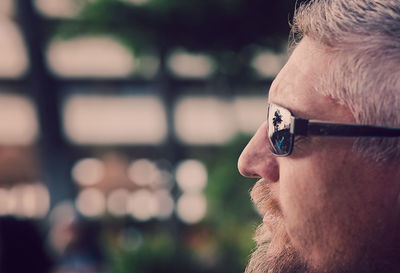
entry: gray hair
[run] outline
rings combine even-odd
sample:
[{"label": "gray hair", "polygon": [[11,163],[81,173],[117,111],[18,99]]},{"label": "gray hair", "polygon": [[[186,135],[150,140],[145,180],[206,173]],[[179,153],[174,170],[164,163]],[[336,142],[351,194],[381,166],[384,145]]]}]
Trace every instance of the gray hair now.
[{"label": "gray hair", "polygon": [[[321,79],[321,84],[316,87],[317,91],[348,107],[352,113],[357,123],[400,127],[400,0],[313,0],[301,5],[295,13],[292,29],[293,38],[297,41],[306,36],[323,45],[330,59],[329,70]],[[400,156],[400,138],[360,138],[355,141],[354,148],[375,161],[386,161]]]}]

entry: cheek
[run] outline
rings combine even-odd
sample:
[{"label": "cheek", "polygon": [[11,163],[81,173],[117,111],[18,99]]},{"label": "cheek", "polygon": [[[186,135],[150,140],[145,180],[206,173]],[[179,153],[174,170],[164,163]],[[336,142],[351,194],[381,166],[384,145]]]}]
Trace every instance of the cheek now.
[{"label": "cheek", "polygon": [[[315,185],[320,183],[311,174],[303,171],[307,169],[302,168],[298,170],[294,168],[287,171],[285,175],[281,176],[280,198],[282,209],[285,219],[285,223],[287,231],[294,245],[301,248],[306,248],[312,241],[315,246],[315,241],[321,237],[321,231],[320,227],[323,221],[321,211],[324,206],[325,208],[324,202],[328,200],[322,197],[325,195],[317,185]],[[326,211],[325,213],[330,213]]]},{"label": "cheek", "polygon": [[348,194],[348,178],[341,176],[341,172],[325,166],[321,160],[304,160],[300,159],[295,161],[297,163],[286,166],[285,172],[280,175],[280,198],[282,209],[285,219],[285,223],[287,231],[293,245],[301,254],[306,259],[319,263],[336,250],[337,251],[344,243],[344,235],[349,228],[344,225],[349,225],[349,220],[353,211],[351,202],[346,197]]}]

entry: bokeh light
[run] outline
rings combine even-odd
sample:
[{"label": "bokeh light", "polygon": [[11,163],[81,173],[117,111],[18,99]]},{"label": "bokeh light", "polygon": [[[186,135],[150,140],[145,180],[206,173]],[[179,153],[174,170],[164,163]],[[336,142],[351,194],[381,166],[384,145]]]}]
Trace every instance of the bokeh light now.
[{"label": "bokeh light", "polygon": [[157,201],[153,193],[145,189],[141,189],[132,193],[129,198],[128,203],[128,212],[136,219],[140,221],[146,221],[157,215],[158,211],[158,206]]},{"label": "bokeh light", "polygon": [[168,60],[168,65],[171,71],[176,75],[180,77],[193,78],[205,78],[211,76],[215,69],[215,65],[213,60],[208,56],[204,54],[195,54],[186,52],[182,50],[177,50],[171,54]]},{"label": "bokeh light", "polygon": [[99,182],[103,179],[105,170],[104,164],[101,160],[94,158],[86,158],[78,161],[73,167],[72,172],[72,176],[76,182],[82,186],[90,186],[95,184]]},{"label": "bokeh light", "polygon": [[197,160],[190,159],[192,160],[185,160],[179,164],[176,170],[176,179],[179,186],[184,192],[189,193],[194,193],[201,192],[207,184],[207,171],[203,163]]},{"label": "bokeh light", "polygon": [[130,165],[128,169],[128,177],[129,177],[131,181],[140,186],[147,186],[151,185],[155,183],[156,179],[160,178],[160,172],[157,167],[154,163],[147,159],[138,159],[133,162]]},{"label": "bokeh light", "polygon": [[163,220],[170,218],[174,210],[174,201],[172,198],[171,194],[166,190],[159,190],[153,193],[157,201],[158,205],[158,210],[156,216],[158,219]]},{"label": "bokeh light", "polygon": [[128,199],[130,194],[128,190],[124,189],[116,189],[109,194],[107,198],[107,209],[109,213],[115,216],[122,216],[126,214],[127,213],[127,209]]},{"label": "bokeh light", "polygon": [[176,207],[178,217],[184,222],[188,224],[194,224],[199,222],[205,217],[207,210],[207,202],[205,196],[201,193],[196,194],[192,194],[184,193],[179,199],[177,203],[177,209]]},{"label": "bokeh light", "polygon": [[36,183],[34,184],[20,184],[16,185],[9,190],[8,203],[8,212],[11,214],[23,217],[34,218],[42,218],[47,215],[49,209],[50,203],[50,196],[48,191],[46,187],[41,184]]},{"label": "bokeh light", "polygon": [[104,195],[100,190],[92,188],[82,190],[79,194],[76,200],[76,207],[79,212],[84,216],[89,217],[98,217],[104,214],[106,206],[105,196]]}]

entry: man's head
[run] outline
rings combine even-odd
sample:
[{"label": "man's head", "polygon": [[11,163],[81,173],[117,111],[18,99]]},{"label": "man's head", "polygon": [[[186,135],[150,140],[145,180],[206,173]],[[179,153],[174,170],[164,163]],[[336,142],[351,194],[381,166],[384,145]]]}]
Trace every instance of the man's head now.
[{"label": "man's head", "polygon": [[[242,175],[261,178],[252,191],[252,197],[264,219],[255,237],[258,246],[248,266],[248,272],[383,272],[390,270],[400,258],[400,243],[398,234],[400,205],[399,201],[400,185],[400,138],[386,138],[296,137],[292,153],[286,157],[277,157],[271,153],[266,122],[260,127],[239,158],[239,169]],[[285,107],[296,117],[333,122],[369,124],[400,127],[400,26],[400,4],[395,0],[376,1],[368,0],[312,1],[298,9],[294,19],[293,34],[300,40],[287,63],[273,82],[269,94],[269,102]]]}]

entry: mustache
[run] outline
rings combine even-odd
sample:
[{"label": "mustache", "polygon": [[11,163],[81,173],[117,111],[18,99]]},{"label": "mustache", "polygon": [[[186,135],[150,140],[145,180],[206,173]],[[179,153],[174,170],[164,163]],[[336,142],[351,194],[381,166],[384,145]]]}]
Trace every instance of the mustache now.
[{"label": "mustache", "polygon": [[267,214],[265,213],[271,214],[276,217],[282,217],[282,212],[281,207],[279,201],[273,196],[271,188],[271,182],[264,179],[260,179],[253,187],[250,193],[251,199],[255,205],[259,213],[262,215]]}]

